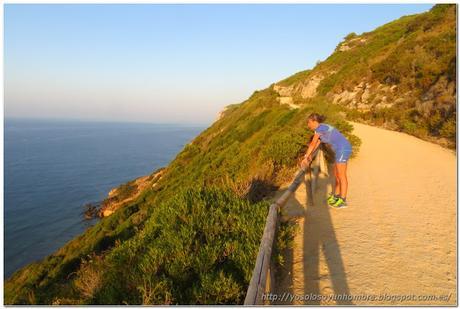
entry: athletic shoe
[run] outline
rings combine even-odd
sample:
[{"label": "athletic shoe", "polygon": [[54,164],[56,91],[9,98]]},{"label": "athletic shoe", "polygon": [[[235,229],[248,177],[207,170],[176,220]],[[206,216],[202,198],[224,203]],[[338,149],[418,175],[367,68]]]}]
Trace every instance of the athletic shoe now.
[{"label": "athletic shoe", "polygon": [[337,200],[338,197],[334,194],[330,193],[329,198],[328,196],[327,201],[328,205],[330,205],[334,204]]},{"label": "athletic shoe", "polygon": [[331,207],[336,208],[345,208],[347,207],[347,203],[346,202],[343,198],[340,197],[339,196],[334,204],[330,204]]}]

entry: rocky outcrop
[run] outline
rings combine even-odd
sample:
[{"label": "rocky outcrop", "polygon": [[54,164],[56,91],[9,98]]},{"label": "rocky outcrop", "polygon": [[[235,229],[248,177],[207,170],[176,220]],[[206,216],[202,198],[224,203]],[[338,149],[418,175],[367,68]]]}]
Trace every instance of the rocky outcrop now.
[{"label": "rocky outcrop", "polygon": [[278,101],[281,104],[285,104],[291,108],[299,108],[300,106],[294,102],[294,97],[297,96],[303,99],[306,99],[314,97],[317,95],[317,89],[323,79],[330,74],[332,74],[335,72],[330,72],[327,74],[317,74],[310,77],[298,83],[295,83],[287,86],[279,84],[275,84],[273,88],[275,92],[277,92],[279,96]]},{"label": "rocky outcrop", "polygon": [[292,97],[278,97],[277,99],[280,104],[284,104],[289,106],[290,109],[296,109],[300,107],[299,105],[295,104]]},{"label": "rocky outcrop", "polygon": [[[344,89],[341,91],[328,93],[327,96],[331,99],[334,104],[340,104],[350,108],[357,109],[361,111],[366,111],[391,107],[396,103],[404,101],[404,97],[399,96],[397,99],[395,95],[398,86],[394,85],[391,86],[382,84],[377,81],[370,82],[366,81],[362,81],[351,89]],[[406,94],[410,96],[410,93]]]},{"label": "rocky outcrop", "polygon": [[317,95],[317,89],[320,83],[324,78],[326,76],[320,75],[315,75],[303,83],[300,93],[302,98],[306,99],[307,98],[311,98]]},{"label": "rocky outcrop", "polygon": [[151,175],[145,176],[140,177],[136,179],[111,190],[109,193],[107,198],[103,201],[99,210],[99,217],[107,217],[114,213],[116,210],[133,201],[146,189],[155,187],[157,183],[161,178],[164,173],[165,169],[160,169],[155,172]]},{"label": "rocky outcrop", "polygon": [[279,96],[277,100],[280,104],[284,104],[289,106],[290,109],[294,109],[299,108],[299,106],[295,104],[293,99],[294,87],[293,85],[289,86],[284,86],[276,84],[275,84],[273,88],[275,92],[277,92]]},{"label": "rocky outcrop", "polygon": [[224,117],[226,111],[228,110],[229,106],[225,106],[218,114],[217,116],[217,120],[219,120]]},{"label": "rocky outcrop", "polygon": [[297,95],[304,99],[310,98],[316,96],[318,87],[321,81],[328,75],[333,73],[332,71],[328,74],[317,74],[310,77],[298,83],[295,83],[288,86],[284,86],[279,84],[275,84],[273,89],[279,94],[280,98],[288,98]]},{"label": "rocky outcrop", "polygon": [[343,42],[338,45],[337,50],[341,52],[344,52],[350,50],[355,47],[364,45],[366,43],[367,39],[362,37],[356,37],[351,39],[350,39]]},{"label": "rocky outcrop", "polygon": [[363,81],[358,84],[351,89],[342,89],[341,91],[331,92],[326,95],[328,96],[334,104],[340,104],[352,109],[356,109],[360,111],[367,111],[393,107],[394,106],[406,102],[414,102],[416,109],[426,116],[428,116],[435,106],[439,109],[449,110],[455,106],[456,94],[456,87],[454,82],[449,80],[443,75],[428,91],[420,96],[415,96],[413,91],[400,92],[397,85],[388,85],[382,84],[375,80],[371,82]]}]

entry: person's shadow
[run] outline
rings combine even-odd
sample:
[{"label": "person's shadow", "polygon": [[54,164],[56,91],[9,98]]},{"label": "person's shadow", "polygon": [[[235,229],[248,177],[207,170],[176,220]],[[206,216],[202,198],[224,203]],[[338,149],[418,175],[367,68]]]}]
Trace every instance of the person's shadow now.
[{"label": "person's shadow", "polygon": [[[289,201],[290,207],[295,209],[296,216],[305,216],[303,230],[303,262],[304,280],[303,284],[304,288],[303,295],[296,295],[304,298],[303,304],[318,305],[322,302],[315,297],[319,295],[336,295],[335,304],[340,305],[349,305],[353,304],[346,296],[350,295],[349,289],[346,278],[346,275],[339,247],[331,218],[330,211],[345,211],[330,209],[326,202],[328,190],[334,183],[334,176],[329,172],[329,176],[321,175],[317,177],[317,181],[314,187],[315,192],[311,192],[311,181],[307,175],[306,185],[298,188],[306,190],[307,201],[307,205],[303,205],[297,199]],[[285,262],[284,268],[279,269],[278,277],[280,285],[275,290],[276,294],[289,293],[294,293],[292,287],[294,278],[293,269],[294,259],[292,249],[287,249],[283,254]],[[320,259],[322,253],[325,258],[327,271],[320,271]],[[320,289],[320,279],[328,279],[331,283],[330,287],[324,286]],[[292,302],[288,300],[283,302],[275,302],[279,304],[287,304]],[[325,303],[333,303],[335,302],[329,300]],[[328,166],[328,170],[331,171],[332,166]],[[288,291],[281,291],[281,287],[286,290]]]}]

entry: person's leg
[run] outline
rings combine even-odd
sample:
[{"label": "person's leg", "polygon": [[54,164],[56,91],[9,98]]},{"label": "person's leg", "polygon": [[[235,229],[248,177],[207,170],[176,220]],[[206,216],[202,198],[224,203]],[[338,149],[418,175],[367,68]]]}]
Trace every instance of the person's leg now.
[{"label": "person's leg", "polygon": [[335,164],[334,165],[334,169],[335,183],[334,194],[337,196],[339,196],[341,192],[340,180],[339,176],[339,172],[337,167],[337,163]]},{"label": "person's leg", "polygon": [[347,172],[347,164],[346,162],[344,163],[336,163],[337,171],[338,176],[340,185],[340,196],[344,199],[346,199],[348,187]]}]

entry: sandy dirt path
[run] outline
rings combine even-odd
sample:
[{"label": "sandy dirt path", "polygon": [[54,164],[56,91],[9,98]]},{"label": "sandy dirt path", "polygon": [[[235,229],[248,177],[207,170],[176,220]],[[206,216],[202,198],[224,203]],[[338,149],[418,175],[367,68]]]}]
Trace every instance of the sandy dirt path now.
[{"label": "sandy dirt path", "polygon": [[[307,304],[365,304],[369,305],[412,304],[426,305],[439,304],[456,304],[456,158],[453,152],[405,134],[381,129],[361,124],[354,123],[354,133],[361,138],[362,144],[359,154],[349,162],[349,207],[345,209],[332,209],[326,205],[325,198],[332,186],[332,178],[323,175],[319,178],[317,189],[312,194],[304,183],[283,209],[283,215],[298,225],[293,248],[285,252],[285,265],[278,270],[274,293],[285,300],[274,303]],[[314,299],[314,295],[325,295],[346,294],[364,297],[348,300]]]}]

